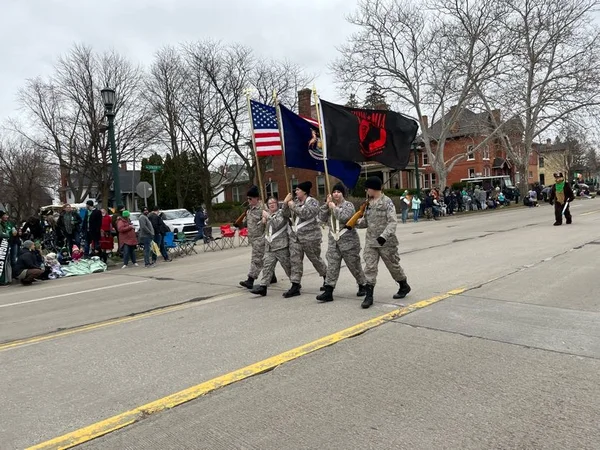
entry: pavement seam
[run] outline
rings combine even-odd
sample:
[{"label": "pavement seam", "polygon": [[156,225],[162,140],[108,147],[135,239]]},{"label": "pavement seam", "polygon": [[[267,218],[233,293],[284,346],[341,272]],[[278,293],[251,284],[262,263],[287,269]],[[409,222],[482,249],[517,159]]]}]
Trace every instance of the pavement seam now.
[{"label": "pavement seam", "polygon": [[534,350],[575,357],[588,359],[596,361],[600,361],[600,357],[588,356],[564,351],[548,349],[540,347],[523,344],[480,336],[457,331],[445,330],[440,328],[411,324],[397,320],[392,321],[396,324],[418,329],[423,329],[455,335],[463,336],[463,337],[476,339],[510,345],[527,349]]},{"label": "pavement seam", "polygon": [[208,394],[221,388],[263,373],[269,372],[281,365],[335,344],[349,338],[357,336],[408,314],[464,292],[464,288],[460,288],[404,307],[373,318],[340,331],[234,371],[220,376],[125,412],[85,427],[28,448],[30,450],[68,449],[121,429],[162,411],[168,410]]},{"label": "pavement seam", "polygon": [[243,295],[244,291],[235,291],[233,292],[220,294],[208,297],[199,297],[174,304],[153,308],[145,311],[132,313],[124,316],[108,319],[101,321],[64,329],[60,329],[52,332],[26,338],[0,343],[0,352],[31,345],[78,333],[99,329],[114,325],[126,323],[178,311],[196,306],[198,304],[205,304],[220,300],[236,297]]}]

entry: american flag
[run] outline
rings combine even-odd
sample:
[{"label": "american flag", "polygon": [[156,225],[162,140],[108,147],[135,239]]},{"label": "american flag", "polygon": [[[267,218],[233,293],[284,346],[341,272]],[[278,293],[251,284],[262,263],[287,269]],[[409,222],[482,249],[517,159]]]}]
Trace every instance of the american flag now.
[{"label": "american flag", "polygon": [[282,154],[281,136],[278,127],[277,116],[275,108],[255,101],[251,100],[251,110],[253,126],[253,130],[256,146],[256,151],[258,156],[274,156]]}]

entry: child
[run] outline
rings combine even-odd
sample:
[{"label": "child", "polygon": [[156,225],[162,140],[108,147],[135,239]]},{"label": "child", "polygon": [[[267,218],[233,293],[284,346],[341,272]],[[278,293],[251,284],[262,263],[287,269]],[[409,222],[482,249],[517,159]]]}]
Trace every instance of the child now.
[{"label": "child", "polygon": [[63,247],[60,252],[58,256],[58,262],[62,265],[67,265],[71,262],[71,257],[66,247]]},{"label": "child", "polygon": [[49,253],[45,258],[45,263],[46,267],[50,269],[48,276],[49,279],[55,279],[66,276],[61,267],[61,265],[57,258],[57,255],[54,253]]},{"label": "child", "polygon": [[413,218],[414,222],[418,222],[420,208],[421,204],[421,200],[419,199],[418,195],[414,195],[412,199],[412,204]]},{"label": "child", "polygon": [[73,245],[72,250],[71,257],[73,262],[77,262],[81,260],[83,256],[83,252],[76,246],[78,245]]}]

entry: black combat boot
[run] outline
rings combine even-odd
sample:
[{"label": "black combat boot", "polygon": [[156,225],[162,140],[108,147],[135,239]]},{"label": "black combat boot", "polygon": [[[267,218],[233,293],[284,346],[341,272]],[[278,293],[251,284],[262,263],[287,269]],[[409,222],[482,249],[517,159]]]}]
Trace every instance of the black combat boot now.
[{"label": "black combat boot", "polygon": [[361,297],[365,296],[367,293],[366,289],[366,285],[359,285],[359,288],[357,292],[356,296]]},{"label": "black combat boot", "polygon": [[320,291],[324,291],[327,289],[325,289],[327,285],[326,284],[325,279],[326,281],[326,277],[323,277],[324,281],[322,286],[320,287]]},{"label": "black combat boot", "polygon": [[393,295],[394,300],[395,299],[401,299],[405,297],[411,290],[411,289],[406,280],[404,280],[398,282],[400,287],[397,293]]},{"label": "black combat boot", "polygon": [[362,309],[366,309],[373,305],[373,296],[374,286],[367,284],[365,285],[366,295],[361,305]]},{"label": "black combat boot", "polygon": [[254,278],[253,278],[249,276],[247,280],[245,281],[240,281],[239,284],[244,287],[248,289],[252,289],[254,284]]},{"label": "black combat boot", "polygon": [[277,278],[275,274],[276,273],[274,273],[270,281],[270,284],[274,284],[278,282]]},{"label": "black combat boot", "polygon": [[257,295],[266,296],[267,294],[267,286],[259,285],[260,286],[256,286],[252,289],[251,289],[250,293]]},{"label": "black combat boot", "polygon": [[299,283],[292,283],[292,285],[290,289],[286,292],[283,295],[284,298],[288,298],[301,295],[300,289],[301,287]]},{"label": "black combat boot", "polygon": [[332,295],[334,288],[334,287],[327,285],[324,288],[324,292],[316,297],[316,299],[320,302],[330,302],[334,300],[334,299]]}]

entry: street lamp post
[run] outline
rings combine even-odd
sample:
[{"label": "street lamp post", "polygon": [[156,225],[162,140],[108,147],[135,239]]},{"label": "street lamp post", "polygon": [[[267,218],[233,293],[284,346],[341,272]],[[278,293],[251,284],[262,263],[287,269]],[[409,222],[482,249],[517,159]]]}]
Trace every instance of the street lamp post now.
[{"label": "street lamp post", "polygon": [[420,178],[419,174],[418,155],[418,151],[417,153],[418,146],[416,142],[413,142],[412,146],[413,148],[414,153],[415,175],[416,183],[417,195],[420,199]]},{"label": "street lamp post", "polygon": [[114,194],[114,205],[118,210],[118,207],[122,206],[122,201],[120,185],[119,170],[114,130],[114,120],[115,114],[114,109],[116,97],[115,90],[107,87],[101,90],[102,99],[105,107],[105,114],[108,120],[108,127],[109,141],[111,149],[111,155],[113,176]]}]

